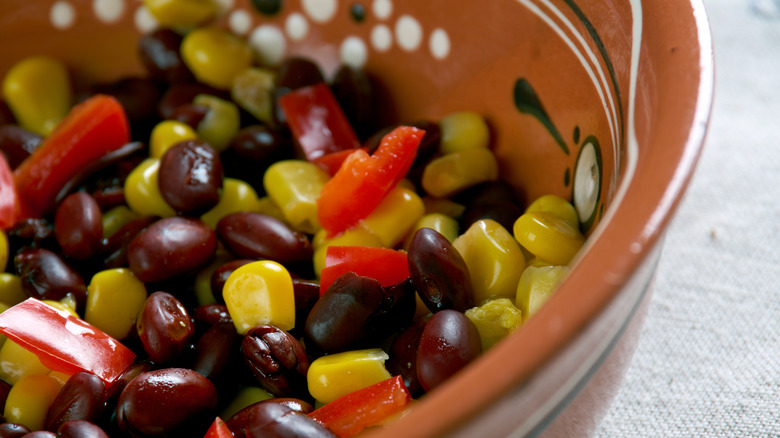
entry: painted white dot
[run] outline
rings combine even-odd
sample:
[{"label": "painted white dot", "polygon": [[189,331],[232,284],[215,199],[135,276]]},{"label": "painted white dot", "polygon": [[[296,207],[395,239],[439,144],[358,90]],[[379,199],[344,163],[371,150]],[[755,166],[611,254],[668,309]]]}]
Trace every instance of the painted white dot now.
[{"label": "painted white dot", "polygon": [[229,26],[232,32],[238,35],[246,35],[250,31],[252,24],[252,19],[250,15],[247,11],[242,9],[239,9],[232,12],[229,17]]},{"label": "painted white dot", "polygon": [[99,20],[105,23],[113,23],[121,18],[125,9],[125,4],[124,0],[94,0],[93,5],[94,13]]},{"label": "painted white dot", "polygon": [[361,38],[354,36],[350,36],[343,41],[340,48],[340,55],[343,63],[357,69],[362,68],[365,64],[367,59],[368,53],[366,45]]},{"label": "painted white dot", "polygon": [[217,12],[219,15],[223,15],[227,13],[233,9],[234,7],[234,0],[215,0],[215,1],[217,8]]},{"label": "painted white dot", "polygon": [[449,54],[451,46],[449,37],[446,31],[440,28],[437,28],[431,33],[429,41],[429,48],[434,58],[439,59],[445,59]]},{"label": "painted white dot", "polygon": [[309,26],[308,22],[304,16],[299,13],[292,13],[287,17],[285,24],[285,30],[289,38],[294,41],[302,40],[308,34]]},{"label": "painted white dot", "polygon": [[422,28],[418,21],[414,18],[408,15],[402,15],[396,23],[395,30],[396,39],[399,46],[406,51],[411,51],[415,50],[419,47],[422,40]]},{"label": "painted white dot", "polygon": [[574,174],[573,189],[573,202],[578,214],[582,221],[587,221],[595,212],[600,192],[601,173],[596,148],[591,141],[583,145],[579,155]]},{"label": "painted white dot", "polygon": [[286,41],[282,32],[276,27],[272,25],[262,25],[255,29],[252,33],[249,38],[250,45],[254,48],[258,55],[261,63],[270,66],[275,66],[280,64],[284,57],[286,49]]},{"label": "painted white dot", "polygon": [[76,15],[75,10],[71,3],[63,0],[64,1],[58,1],[53,4],[49,12],[49,17],[52,25],[58,29],[66,29],[72,26],[75,21]]},{"label": "painted white dot", "polygon": [[392,43],[392,35],[391,31],[387,26],[383,25],[377,25],[372,29],[370,37],[372,46],[379,52],[383,52],[387,50],[391,47]]},{"label": "painted white dot", "polygon": [[391,0],[374,0],[372,6],[373,13],[376,18],[381,20],[388,19],[392,13],[393,5]]},{"label": "painted white dot", "polygon": [[335,15],[337,8],[337,0],[303,0],[302,5],[304,10],[313,21],[323,23],[328,21]]},{"label": "painted white dot", "polygon": [[140,33],[148,33],[153,31],[158,28],[159,24],[155,17],[153,16],[145,6],[140,6],[136,11],[134,17],[134,22],[137,29]]}]

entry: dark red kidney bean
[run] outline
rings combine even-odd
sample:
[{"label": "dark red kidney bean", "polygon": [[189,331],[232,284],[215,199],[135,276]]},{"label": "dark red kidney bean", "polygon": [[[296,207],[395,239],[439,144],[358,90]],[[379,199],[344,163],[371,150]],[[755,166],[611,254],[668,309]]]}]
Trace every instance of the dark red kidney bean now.
[{"label": "dark red kidney bean", "polygon": [[214,325],[224,323],[233,323],[226,306],[223,304],[210,304],[206,305],[197,306],[194,313],[194,320],[204,322],[209,325]]},{"label": "dark red kidney bean", "polygon": [[416,368],[417,360],[417,354],[421,336],[426,323],[426,319],[421,319],[401,332],[393,341],[390,347],[389,354],[389,358],[386,364],[387,370],[393,375],[401,375],[406,386],[409,390],[413,397],[418,397],[424,393],[419,381]]},{"label": "dark red kidney bean", "polygon": [[436,231],[430,228],[422,228],[415,232],[408,250],[408,264],[413,284],[421,299],[432,312],[436,312],[446,309],[454,309],[462,312],[472,307],[474,294],[469,272],[465,262],[462,257],[446,238]]},{"label": "dark red kidney bean", "polygon": [[18,438],[22,437],[31,432],[30,429],[23,425],[14,423],[2,423],[0,426],[0,438]]},{"label": "dark red kidney bean", "polygon": [[270,393],[277,397],[287,397],[307,394],[307,385],[306,376],[309,366],[307,354],[303,347],[297,339],[287,332],[273,326],[263,325],[251,329],[244,337],[241,344],[241,352],[245,362],[255,376],[260,385]]},{"label": "dark red kidney bean", "polygon": [[[320,297],[319,288],[319,283],[315,281],[298,278],[292,278],[296,313],[296,321],[302,322],[306,321],[310,312],[314,305]],[[294,336],[299,337],[303,336],[303,324],[296,324],[296,327],[290,331]]]},{"label": "dark red kidney bean", "polygon": [[96,421],[102,413],[107,399],[107,395],[104,382],[94,374],[86,372],[78,372],[70,377],[60,391],[50,406],[45,421],[45,428],[50,431],[56,431],[65,423],[71,420],[79,420]]},{"label": "dark red kidney bean", "polygon": [[195,80],[193,75],[180,56],[180,47],[183,37],[172,30],[163,28],[147,34],[139,38],[138,49],[141,61],[151,77],[169,83],[189,82]]},{"label": "dark red kidney bean", "polygon": [[200,436],[213,420],[217,403],[217,390],[211,381],[193,370],[182,368],[167,368],[147,372],[138,376],[129,383],[120,396],[116,409],[116,419],[119,429],[125,433],[137,436]]},{"label": "dark red kidney bean", "polygon": [[300,437],[323,438],[337,437],[335,434],[306,415],[296,411],[280,403],[267,403],[259,402],[245,408],[232,416],[226,423],[229,428],[236,438],[264,437],[273,438],[296,438]]},{"label": "dark red kidney bean", "polygon": [[[277,102],[279,98],[293,90],[315,84],[324,82],[324,77],[319,67],[316,63],[309,59],[301,57],[290,57],[284,61],[280,65],[276,81],[276,86],[274,90],[274,100]],[[283,124],[287,120],[281,109],[277,104],[275,114],[276,122]]]},{"label": "dark red kidney bean", "polygon": [[171,114],[169,119],[184,123],[196,130],[201,121],[204,119],[210,110],[208,106],[189,104],[184,104],[175,108]]},{"label": "dark red kidney bean", "polygon": [[521,199],[519,199],[518,194],[510,184],[504,181],[498,180],[481,183],[466,189],[460,192],[452,198],[456,202],[468,206],[484,203],[503,202],[509,202],[522,206]]},{"label": "dark red kidney bean", "polygon": [[311,260],[313,252],[310,241],[307,235],[296,231],[277,219],[270,216],[254,212],[237,212],[223,217],[218,223],[216,229],[217,234],[229,251],[237,257],[253,259],[269,259],[284,264]]},{"label": "dark red kidney bean", "polygon": [[416,368],[420,384],[425,391],[429,391],[439,385],[480,355],[482,351],[480,338],[476,326],[463,314],[454,310],[445,309],[434,314],[426,324],[419,341]]},{"label": "dark red kidney bean", "polygon": [[42,248],[23,249],[14,256],[14,264],[17,274],[21,279],[22,286],[26,294],[31,297],[43,300],[53,300],[58,301],[71,294],[76,300],[80,308],[85,304],[86,296],[86,286],[81,276],[58,255],[52,251]]},{"label": "dark red kidney bean", "polygon": [[410,278],[393,285],[382,288],[382,302],[377,312],[373,315],[371,323],[378,338],[387,336],[397,331],[411,323],[416,311],[416,292]]},{"label": "dark red kidney bean", "polygon": [[107,397],[108,399],[107,406],[113,406],[124,389],[134,378],[152,369],[152,364],[147,361],[136,361],[125,370],[110,388],[107,388]]},{"label": "dark red kidney bean", "polygon": [[106,211],[118,206],[126,204],[124,193],[124,188],[122,182],[117,178],[115,180],[116,184],[112,184],[102,185],[91,191],[91,195],[102,211]]},{"label": "dark red kidney bean", "polygon": [[299,399],[295,398],[283,397],[275,397],[270,399],[264,400],[258,403],[275,403],[283,405],[295,411],[299,412],[303,414],[308,414],[313,412],[314,408],[309,402]]},{"label": "dark red kidney bean", "polygon": [[236,260],[232,260],[227,262],[215,269],[210,278],[210,288],[213,295],[218,304],[224,304],[223,289],[225,283],[232,272],[243,265],[256,261],[253,259],[238,259]]},{"label": "dark red kidney bean", "polygon": [[196,96],[200,94],[206,94],[216,96],[222,98],[229,99],[229,93],[218,90],[201,83],[182,83],[175,84],[168,88],[162,96],[156,106],[158,115],[163,119],[170,120],[176,109],[182,105],[191,104]]},{"label": "dark red kidney bean", "polygon": [[438,152],[441,139],[441,131],[439,125],[435,122],[424,120],[412,122],[412,125],[425,131],[423,138],[420,142],[415,160],[412,166],[414,168],[419,167],[425,164]]},{"label": "dark red kidney bean", "polygon": [[40,248],[49,248],[58,250],[58,245],[54,236],[53,224],[44,218],[25,218],[17,221],[10,229],[6,230],[6,234],[9,242],[9,255],[14,254],[24,247]]},{"label": "dark red kidney bean", "polygon": [[109,438],[108,434],[101,428],[97,425],[89,421],[83,420],[72,420],[63,424],[57,431],[57,436],[60,438]]},{"label": "dark red kidney bean", "polygon": [[507,201],[497,201],[493,202],[485,202],[474,205],[467,208],[462,216],[460,225],[461,229],[466,230],[475,222],[482,219],[490,219],[495,221],[502,225],[505,229],[511,231],[517,218],[522,215],[523,211],[517,204]]},{"label": "dark red kidney bean", "polygon": [[43,138],[39,135],[24,129],[16,125],[9,124],[7,125],[0,125],[0,151],[5,155],[11,169],[14,169],[37,148]]},{"label": "dark red kidney bean", "polygon": [[213,381],[221,378],[228,367],[235,352],[238,347],[238,342],[240,338],[232,322],[212,325],[198,340],[196,344],[196,360],[191,368]]},{"label": "dark red kidney bean", "polygon": [[188,346],[194,334],[194,325],[184,305],[174,296],[166,292],[154,292],[147,299],[137,319],[137,331],[144,349],[152,361],[159,364],[163,364],[179,357]]},{"label": "dark red kidney bean", "polygon": [[4,100],[0,99],[0,125],[15,124],[16,120],[13,113],[8,105]]},{"label": "dark red kidney bean", "polygon": [[216,234],[207,224],[197,219],[182,217],[170,217],[159,220],[142,231],[130,243],[127,250],[127,258],[130,269],[143,282],[158,282],[193,272],[209,263],[215,253],[217,246]]},{"label": "dark red kidney bean", "polygon": [[287,149],[291,147],[289,139],[277,131],[265,125],[253,125],[241,129],[231,142],[230,147],[238,156],[245,159],[252,160],[254,166],[267,167],[275,161]]},{"label": "dark red kidney bean", "polygon": [[147,120],[156,116],[156,106],[161,96],[161,92],[157,82],[149,78],[131,77],[127,77],[113,83],[99,85],[94,89],[98,93],[112,95],[118,100],[124,109],[127,116],[131,123]]},{"label": "dark red kidney bean", "polygon": [[57,436],[54,432],[46,431],[40,430],[42,431],[33,431],[22,436],[25,438],[57,438]]},{"label": "dark red kidney bean", "polygon": [[4,412],[4,409],[8,394],[12,386],[4,380],[0,380],[0,412]]},{"label": "dark red kidney bean", "polygon": [[102,244],[103,261],[105,268],[109,269],[114,268],[124,267],[128,264],[127,253],[130,242],[146,228],[156,222],[159,219],[155,217],[141,217],[132,220],[123,226],[107,238],[103,239]]},{"label": "dark red kidney bean", "polygon": [[198,216],[214,207],[219,201],[223,178],[223,171],[221,162],[218,154],[209,144],[201,140],[187,140],[175,144],[166,151],[160,162],[158,184],[163,199],[176,211],[180,214]]},{"label": "dark red kidney bean", "polygon": [[377,119],[377,107],[374,96],[373,85],[368,75],[362,70],[343,65],[337,71],[331,83],[331,90],[358,137],[363,139],[375,131]]},{"label": "dark red kidney bean", "polygon": [[55,237],[65,255],[78,260],[88,259],[97,253],[101,249],[102,235],[102,213],[96,201],[89,194],[82,192],[76,192],[66,197],[57,207],[54,222],[54,231]]}]

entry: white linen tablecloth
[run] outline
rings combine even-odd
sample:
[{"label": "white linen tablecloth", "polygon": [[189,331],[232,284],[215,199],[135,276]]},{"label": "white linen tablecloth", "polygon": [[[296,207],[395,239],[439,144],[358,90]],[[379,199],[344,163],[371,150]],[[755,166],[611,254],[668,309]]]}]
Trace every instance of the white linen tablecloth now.
[{"label": "white linen tablecloth", "polygon": [[714,40],[716,73],[716,91],[710,130],[696,174],[668,232],[662,253],[651,306],[636,352],[621,390],[596,437],[780,437],[780,0],[705,0]]}]

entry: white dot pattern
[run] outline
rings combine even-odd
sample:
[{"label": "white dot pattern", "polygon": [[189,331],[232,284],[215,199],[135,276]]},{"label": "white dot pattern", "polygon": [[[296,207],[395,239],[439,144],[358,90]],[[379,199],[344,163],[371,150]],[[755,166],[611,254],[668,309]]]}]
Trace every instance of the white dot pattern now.
[{"label": "white dot pattern", "polygon": [[399,46],[406,51],[414,51],[420,46],[422,39],[422,28],[418,21],[410,15],[402,15],[396,23],[395,29],[396,39]]},{"label": "white dot pattern", "polygon": [[382,52],[387,51],[392,45],[392,32],[387,26],[383,25],[377,25],[372,29],[371,36],[371,43],[375,50]]},{"label": "white dot pattern", "polygon": [[291,13],[288,17],[285,23],[285,28],[288,38],[294,41],[302,40],[308,33],[309,27],[308,22],[302,14],[298,13]]},{"label": "white dot pattern", "polygon": [[354,36],[350,36],[343,41],[340,48],[340,55],[343,63],[351,67],[358,69],[362,68],[366,62],[368,54],[367,47],[361,38]]},{"label": "white dot pattern", "polygon": [[125,4],[124,0],[94,0],[93,5],[94,13],[99,20],[105,23],[112,23],[118,21],[124,13],[125,8]]},{"label": "white dot pattern", "polygon": [[134,22],[137,30],[141,33],[147,33],[151,32],[157,28],[159,24],[152,14],[148,10],[145,6],[140,6],[136,11],[134,17]]},{"label": "white dot pattern", "polygon": [[49,12],[50,20],[54,28],[62,30],[70,28],[75,21],[76,17],[75,9],[71,3],[63,0],[64,1],[58,1],[53,4]]},{"label": "white dot pattern", "polygon": [[232,12],[229,17],[229,26],[232,32],[238,35],[246,35],[250,31],[252,24],[252,19],[249,13],[244,10],[240,9]]},{"label": "white dot pattern", "polygon": [[307,15],[314,21],[317,22],[324,23],[330,20],[335,14],[338,6],[336,0],[302,0],[302,6]]},{"label": "white dot pattern", "polygon": [[374,0],[372,6],[372,10],[374,15],[377,19],[384,20],[388,19],[392,15],[393,5],[391,0]]},{"label": "white dot pattern", "polygon": [[282,32],[276,26],[270,25],[262,25],[255,29],[249,37],[249,43],[256,51],[262,63],[269,66],[275,66],[280,64],[284,57],[286,50],[286,41]]},{"label": "white dot pattern", "polygon": [[449,37],[446,31],[440,28],[434,30],[431,34],[429,42],[429,49],[433,57],[437,59],[444,59],[449,55],[450,49],[450,42]]}]

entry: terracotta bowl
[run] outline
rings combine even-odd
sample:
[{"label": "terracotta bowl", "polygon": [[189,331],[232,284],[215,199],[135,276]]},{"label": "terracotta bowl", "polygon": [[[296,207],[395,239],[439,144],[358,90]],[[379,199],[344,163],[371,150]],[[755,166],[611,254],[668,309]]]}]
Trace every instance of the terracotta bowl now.
[{"label": "terracotta bowl", "polygon": [[[592,432],[604,414],[630,360],[647,303],[664,233],[695,167],[708,125],[713,88],[713,62],[709,29],[701,0],[503,0],[477,1],[431,0],[317,0],[257,2],[281,8],[262,13],[248,0],[222,0],[221,24],[250,39],[265,63],[274,64],[286,56],[299,53],[316,59],[328,75],[342,62],[364,68],[381,79],[396,106],[386,109],[399,120],[438,119],[452,111],[471,110],[484,114],[492,128],[502,175],[529,199],[551,192],[573,200],[589,239],[565,282],[542,310],[524,326],[441,387],[421,399],[408,414],[371,435],[376,437],[489,436],[586,436]],[[140,72],[134,43],[138,34],[156,27],[140,0],[3,0],[0,4],[0,73],[26,55],[46,53],[59,57],[83,78],[105,81]]]}]

